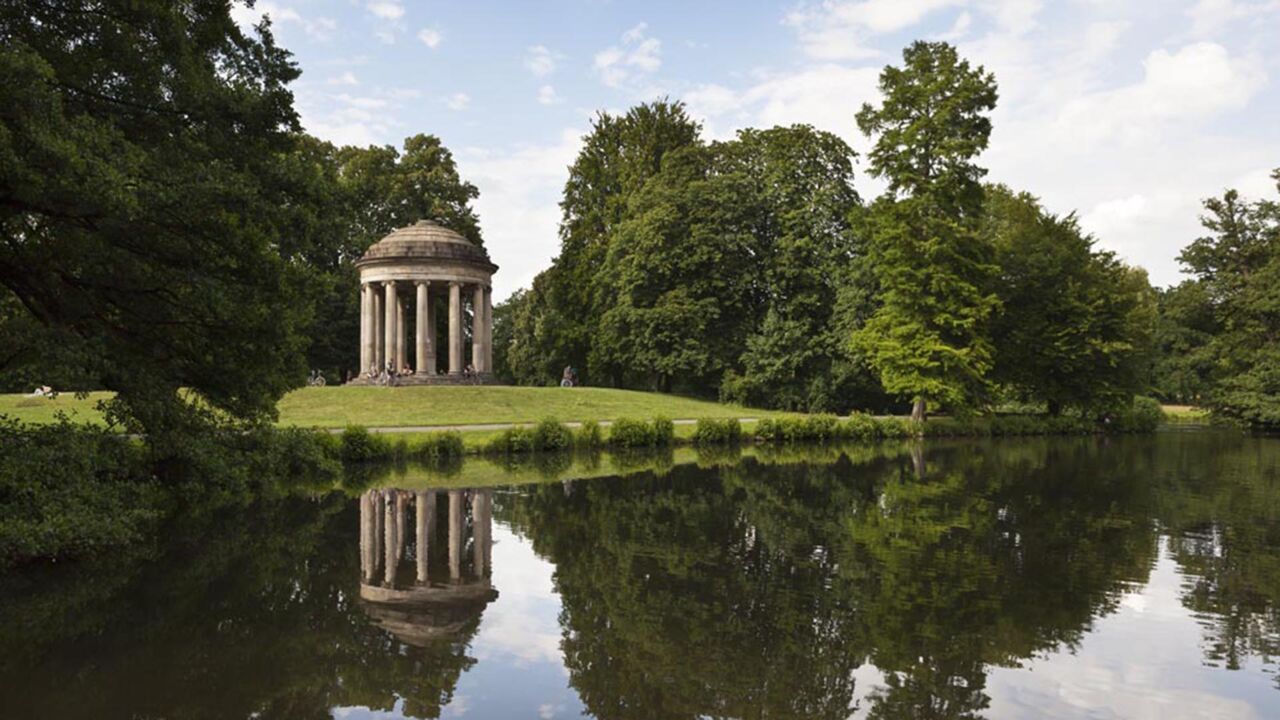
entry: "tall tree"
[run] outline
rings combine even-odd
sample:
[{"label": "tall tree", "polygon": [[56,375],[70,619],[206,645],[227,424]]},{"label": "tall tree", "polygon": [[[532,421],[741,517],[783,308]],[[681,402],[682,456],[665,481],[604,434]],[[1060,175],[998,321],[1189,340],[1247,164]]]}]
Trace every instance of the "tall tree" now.
[{"label": "tall tree", "polygon": [[995,271],[990,248],[977,231],[982,209],[984,171],[973,159],[986,148],[991,130],[988,114],[997,102],[996,81],[983,67],[973,68],[946,42],[915,42],[903,51],[903,67],[886,67],[880,77],[881,107],[865,104],[856,119],[863,133],[877,138],[869,157],[871,173],[888,181],[888,192],[871,209],[870,265],[880,288],[882,305],[853,337],[854,346],[865,352],[888,392],[913,398],[913,419],[923,420],[929,402],[964,408],[980,396],[993,359],[987,334],[988,319],[999,302],[990,288]]},{"label": "tall tree", "polygon": [[540,383],[559,376],[559,368],[569,363],[577,368],[585,382],[621,384],[622,379],[590,365],[589,359],[604,309],[595,304],[608,298],[600,293],[598,280],[630,198],[660,171],[665,154],[680,148],[699,144],[699,125],[690,118],[682,104],[663,100],[639,105],[620,115],[599,113],[574,163],[570,167],[562,201],[561,248],[551,267],[539,275],[529,301],[530,322],[518,325],[538,332],[529,336],[518,333],[512,339],[525,349],[511,357],[514,375]]},{"label": "tall tree", "polygon": [[664,158],[662,171],[630,200],[627,218],[618,225],[597,289],[596,305],[603,310],[589,360],[593,367],[606,369],[612,376],[663,391],[671,390],[675,380],[683,390],[704,393],[717,387],[720,375],[736,358],[751,322],[751,258],[759,209],[737,201],[750,192],[737,177],[734,182],[717,182],[708,176],[710,150],[696,146],[673,151]]},{"label": "tall tree", "polygon": [[1135,393],[1145,389],[1156,315],[1156,297],[1143,272],[1126,266],[1108,252],[1094,249],[1094,240],[1082,232],[1074,216],[1060,217],[1045,212],[1034,197],[999,186],[987,187],[983,233],[995,249],[999,274],[997,286],[1002,308],[991,323],[995,360],[992,377],[1022,399],[1046,403],[1051,414],[1057,414],[1065,407],[1094,410],[1129,402]]},{"label": "tall tree", "polygon": [[[279,161],[292,150],[297,121],[287,84],[299,75],[287,52],[277,47],[265,22],[252,37],[238,30],[225,1],[103,3],[70,0],[56,3],[6,3],[0,7],[0,283],[5,322],[23,322],[62,346],[58,361],[71,363],[96,383],[120,392],[117,408],[152,430],[167,424],[182,407],[177,389],[190,387],[212,406],[243,417],[269,415],[276,399],[303,377],[301,329],[309,310],[299,297],[304,278],[294,263],[299,249],[283,237],[281,207],[288,205],[293,191]],[[5,361],[43,366],[55,358],[20,356]]]},{"label": "tall tree", "polygon": [[[1207,404],[1219,414],[1258,426],[1280,426],[1280,202],[1270,200],[1247,203],[1233,190],[1205,202],[1206,213],[1201,220],[1209,234],[1191,243],[1180,255],[1180,261],[1203,287],[1218,323],[1218,332],[1210,344],[1214,368],[1206,394]],[[1272,174],[1280,191],[1280,169]]]},{"label": "tall tree", "polygon": [[755,405],[800,410],[833,411],[849,409],[858,402],[856,373],[848,372],[848,349],[833,319],[840,287],[849,281],[850,260],[864,251],[851,227],[850,215],[861,204],[853,185],[854,151],[837,136],[805,125],[742,130],[734,140],[715,144],[713,171],[719,182],[734,180],[744,189],[729,195],[731,200],[759,210],[753,232],[752,298],[755,305],[751,331],[740,351],[735,370],[726,376],[721,388],[722,397]]}]

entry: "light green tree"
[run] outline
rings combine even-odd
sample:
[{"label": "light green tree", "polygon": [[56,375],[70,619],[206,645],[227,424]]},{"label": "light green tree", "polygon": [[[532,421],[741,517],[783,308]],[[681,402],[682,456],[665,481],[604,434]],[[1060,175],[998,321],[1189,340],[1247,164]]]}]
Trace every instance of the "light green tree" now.
[{"label": "light green tree", "polygon": [[903,67],[886,67],[880,77],[881,107],[865,105],[856,117],[863,134],[877,138],[869,156],[871,173],[888,181],[888,193],[872,206],[868,223],[871,235],[869,264],[879,285],[881,305],[853,337],[853,346],[866,355],[888,392],[913,398],[913,419],[923,420],[929,402],[959,408],[975,403],[984,390],[993,355],[987,332],[988,319],[999,304],[990,286],[995,272],[990,248],[977,231],[983,205],[982,169],[973,160],[987,145],[992,126],[987,115],[997,104],[996,79],[981,67],[973,68],[946,42],[916,42],[903,51]]}]

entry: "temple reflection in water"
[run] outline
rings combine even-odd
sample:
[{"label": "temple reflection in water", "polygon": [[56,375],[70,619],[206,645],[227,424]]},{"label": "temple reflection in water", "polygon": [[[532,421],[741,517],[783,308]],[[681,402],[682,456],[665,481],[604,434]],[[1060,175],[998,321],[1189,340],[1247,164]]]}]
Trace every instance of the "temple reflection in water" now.
[{"label": "temple reflection in water", "polygon": [[[499,596],[491,581],[493,490],[423,490],[373,489],[365,492],[360,499],[361,605],[370,619],[405,643],[416,646],[456,636],[477,622],[487,605]],[[445,516],[442,530],[439,516]]]}]

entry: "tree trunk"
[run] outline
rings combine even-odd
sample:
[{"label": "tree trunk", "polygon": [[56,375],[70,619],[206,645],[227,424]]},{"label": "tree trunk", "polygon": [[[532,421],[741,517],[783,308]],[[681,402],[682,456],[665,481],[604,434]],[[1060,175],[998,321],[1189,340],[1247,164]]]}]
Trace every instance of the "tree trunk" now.
[{"label": "tree trunk", "polygon": [[911,417],[912,421],[919,422],[923,422],[926,418],[925,412],[926,404],[925,398],[921,397],[915,398]]},{"label": "tree trunk", "polygon": [[1048,402],[1048,414],[1051,416],[1056,417],[1060,415],[1062,411],[1062,406],[1060,402],[1052,400]]},{"label": "tree trunk", "polygon": [[926,473],[926,466],[923,446],[918,443],[911,445],[910,452],[916,479],[921,480],[925,479]]}]

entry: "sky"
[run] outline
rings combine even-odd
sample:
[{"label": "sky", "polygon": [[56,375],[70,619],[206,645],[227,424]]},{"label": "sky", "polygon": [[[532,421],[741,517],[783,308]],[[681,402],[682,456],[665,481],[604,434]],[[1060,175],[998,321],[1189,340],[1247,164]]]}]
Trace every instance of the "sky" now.
[{"label": "sky", "polygon": [[[416,133],[435,134],[453,151],[462,176],[481,190],[475,205],[489,254],[501,268],[494,280],[496,302],[528,283],[558,252],[559,201],[568,170],[597,111],[622,112],[634,104],[664,97],[685,102],[709,139],[728,139],[740,128],[806,123],[841,136],[863,156],[869,146],[853,117],[864,102],[877,102],[876,78],[885,64],[900,64],[902,47],[917,39],[952,41],[964,57],[994,73],[1001,88],[991,143],[979,162],[990,170],[989,179],[1035,195],[1055,214],[1075,213],[1100,246],[1147,270],[1156,285],[1179,282],[1178,251],[1200,235],[1201,200],[1234,187],[1249,198],[1278,197],[1269,175],[1280,163],[1280,0],[828,0],[824,2],[557,0],[447,2],[443,0],[259,0],[253,10],[239,3],[232,12],[244,28],[268,14],[279,43],[293,52],[303,73],[292,89],[304,129],[335,144],[396,145]],[[884,187],[858,162],[856,185],[866,200]]]}]

